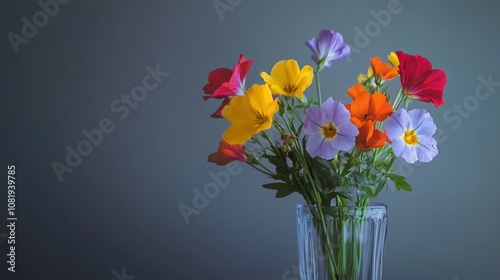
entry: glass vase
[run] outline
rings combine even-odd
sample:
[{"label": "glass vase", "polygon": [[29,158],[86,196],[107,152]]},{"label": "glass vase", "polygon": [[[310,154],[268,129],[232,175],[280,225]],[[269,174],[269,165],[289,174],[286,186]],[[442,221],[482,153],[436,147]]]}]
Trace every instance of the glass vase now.
[{"label": "glass vase", "polygon": [[362,207],[352,206],[314,206],[297,204],[297,220],[299,263],[301,280],[381,280],[383,272],[383,261],[387,224],[387,206],[381,204]]}]

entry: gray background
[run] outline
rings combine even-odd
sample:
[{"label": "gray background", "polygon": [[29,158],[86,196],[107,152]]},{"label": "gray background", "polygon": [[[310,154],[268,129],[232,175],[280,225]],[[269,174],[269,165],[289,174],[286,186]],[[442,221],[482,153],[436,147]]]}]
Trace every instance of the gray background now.
[{"label": "gray background", "polygon": [[[368,43],[364,45],[355,39],[357,27],[362,30],[374,20],[372,13],[387,9],[388,1],[338,1],[256,0],[230,1],[235,7],[219,16],[211,1],[72,1],[59,7],[59,12],[15,53],[6,35],[10,32],[20,35],[24,16],[32,21],[33,14],[41,10],[36,1],[5,0],[0,3],[2,56],[0,66],[2,172],[9,163],[17,167],[17,279],[119,279],[115,274],[123,271],[137,280],[170,279],[299,279],[294,270],[297,260],[295,205],[301,198],[295,195],[282,199],[274,199],[274,193],[259,186],[269,181],[245,165],[235,167],[239,174],[230,177],[230,183],[186,224],[178,209],[179,204],[192,205],[194,187],[200,190],[214,179],[208,174],[227,170],[206,162],[207,156],[216,150],[220,136],[228,124],[225,120],[213,120],[208,116],[220,105],[215,101],[202,102],[202,88],[210,71],[218,67],[233,67],[241,52],[254,61],[246,85],[261,81],[259,71],[268,71],[277,60],[295,58],[302,65],[311,62],[304,42],[326,27],[341,32],[348,44],[361,50],[321,74],[323,94],[347,102],[345,91],[368,66],[370,57],[381,56],[395,50],[421,54],[447,73],[446,104],[438,109],[424,104],[441,130],[439,155],[430,163],[403,170],[415,190],[410,194],[386,189],[376,201],[388,204],[390,218],[386,252],[384,279],[497,279],[500,254],[499,188],[495,171],[498,161],[498,86],[484,101],[473,97],[481,76],[500,82],[497,2],[493,1],[421,1],[401,0],[400,11],[378,30],[373,29]],[[50,164],[55,161],[64,163],[67,144],[73,148],[86,137],[80,131],[95,129],[103,118],[109,118],[115,127],[60,183]],[[109,105],[143,81],[147,66],[157,66],[170,75],[121,121]],[[7,242],[0,238],[0,279],[16,279],[6,268]],[[0,193],[1,208],[7,208],[5,185]],[[453,110],[465,102],[468,109],[461,115]],[[0,219],[5,224],[6,211],[2,209]],[[8,231],[1,225],[0,234]],[[306,94],[314,94],[313,86]]]}]

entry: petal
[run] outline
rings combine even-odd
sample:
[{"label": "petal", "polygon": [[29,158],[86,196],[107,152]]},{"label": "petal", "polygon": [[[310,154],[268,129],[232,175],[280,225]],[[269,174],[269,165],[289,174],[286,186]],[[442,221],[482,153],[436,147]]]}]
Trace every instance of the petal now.
[{"label": "petal", "polygon": [[247,157],[244,151],[244,147],[241,145],[231,145],[224,141],[220,141],[218,149],[216,153],[209,155],[208,160],[209,162],[213,162],[219,165],[224,165],[235,160],[239,160],[243,162],[247,162]]},{"label": "petal", "polygon": [[306,149],[309,154],[313,157],[318,156],[323,157],[328,155],[324,153],[327,152],[322,150],[322,144],[324,140],[324,139],[320,133],[315,133],[317,134],[308,135],[308,136],[306,144]]},{"label": "petal", "polygon": [[217,68],[209,73],[209,75],[208,79],[209,83],[215,85],[215,86],[219,86],[223,83],[229,81],[233,71],[231,69],[225,68]]},{"label": "petal", "polygon": [[[225,82],[229,81],[231,77],[233,71],[227,68],[217,68],[209,73],[208,79],[208,83],[203,87],[204,92],[207,94],[213,94],[215,90],[219,87]],[[207,96],[204,96],[205,100],[209,98],[211,98]]]},{"label": "petal", "polygon": [[438,153],[437,145],[437,141],[433,138],[429,136],[419,136],[419,142],[416,148],[417,156],[419,161],[424,162],[430,162]]},{"label": "petal", "polygon": [[250,105],[254,110],[263,114],[267,111],[269,104],[273,102],[272,94],[270,89],[268,85],[261,85],[255,84],[249,88],[245,94],[247,98]]},{"label": "petal", "polygon": [[330,30],[323,30],[320,32],[318,46],[321,56],[321,58],[325,58],[325,67],[330,67],[333,60],[340,59],[350,54],[350,49],[349,45],[345,44],[342,36],[340,33]]},{"label": "petal", "polygon": [[388,140],[389,140],[385,134],[377,129],[374,129],[371,135],[363,141],[358,141],[357,146],[362,148],[359,149],[370,149],[383,147]]},{"label": "petal", "polygon": [[358,128],[362,127],[362,126],[367,122],[363,120],[356,117],[351,117],[350,121]]},{"label": "petal", "polygon": [[384,121],[388,116],[392,114],[392,105],[386,101],[388,100],[387,99],[385,95],[381,93],[377,92],[376,92],[372,95],[371,95],[369,107],[369,115],[373,116],[377,121]]},{"label": "petal", "polygon": [[284,88],[277,84],[272,84],[270,87],[272,93],[275,94],[279,94],[287,96],[291,96],[291,95],[285,92]]},{"label": "petal", "polygon": [[240,69],[240,80],[244,81],[245,80],[247,75],[250,68],[253,63],[253,60],[247,60],[249,61],[242,62],[242,63],[238,65]]},{"label": "petal", "polygon": [[344,122],[341,124],[336,124],[337,129],[338,129],[337,133],[340,135],[348,137],[354,137],[358,135],[359,134],[359,130],[358,129],[354,124],[349,121],[348,122]]},{"label": "petal", "polygon": [[302,82],[305,87],[305,88],[309,87],[312,83],[314,75],[314,72],[313,68],[309,65],[304,65],[302,69],[299,74],[299,76],[302,80]]},{"label": "petal", "polygon": [[416,85],[412,85],[413,87],[408,90],[413,98],[420,100],[424,102],[432,102],[436,108],[444,104],[443,95],[444,88],[446,84],[446,75],[444,71],[439,69],[435,69],[427,72],[420,78]]},{"label": "petal", "polygon": [[319,58],[319,52],[317,40],[316,38],[311,38],[306,44],[312,52],[311,59],[317,63],[318,63],[321,58],[320,56]]},{"label": "petal", "polygon": [[293,81],[296,81],[300,72],[300,69],[298,64],[297,61],[292,59],[293,60],[287,60],[285,64],[285,74],[286,78],[285,81],[290,81],[288,82],[293,83]]},{"label": "petal", "polygon": [[334,142],[331,140],[323,139],[323,140],[319,145],[316,150],[317,154],[315,154],[321,158],[329,160],[333,158],[337,155],[339,150],[335,147]]},{"label": "petal", "polygon": [[375,130],[374,123],[371,121],[367,121],[364,125],[359,128],[359,134],[357,138],[359,141],[364,142],[365,142],[371,138]]},{"label": "petal", "polygon": [[223,140],[232,145],[237,144],[243,144],[247,141],[254,135],[255,135],[256,128],[254,124],[239,125],[235,125],[233,124],[224,132],[222,136]]},{"label": "petal", "polygon": [[335,124],[341,124],[346,122],[351,123],[350,121],[351,117],[351,113],[347,109],[340,101],[336,101],[337,105],[335,111],[335,115],[333,116],[333,120]]},{"label": "petal", "polygon": [[320,109],[322,113],[322,119],[317,121],[321,121],[320,124],[323,125],[329,122],[334,122],[334,117],[336,113],[339,103],[339,101],[334,101],[332,97],[329,97],[320,107]]},{"label": "petal", "polygon": [[218,87],[209,83],[207,83],[203,88],[204,93],[209,94],[211,95],[209,96],[203,96],[203,97],[205,101],[210,98],[212,98],[211,94],[213,94],[213,93]]},{"label": "petal", "polygon": [[249,60],[246,60],[245,55],[246,54],[240,54],[238,61],[237,65],[238,64],[242,64],[244,62]]},{"label": "petal", "polygon": [[309,135],[312,134],[320,132],[320,130],[321,126],[328,122],[324,120],[321,109],[318,107],[311,107],[306,109],[306,115],[304,119],[304,132]]},{"label": "petal", "polygon": [[[360,73],[357,78],[358,83],[362,83],[368,78],[365,74],[361,73]],[[353,98],[355,98],[351,96],[351,94],[348,94]]]},{"label": "petal", "polygon": [[360,91],[356,96],[356,97],[350,106],[350,113],[352,116],[362,120],[364,119],[365,114],[369,114],[370,96],[370,95],[365,89],[364,91]]},{"label": "petal", "polygon": [[393,78],[399,74],[398,72],[398,68],[394,67],[389,67],[386,63],[381,61],[379,57],[375,57],[370,59],[371,67],[372,68],[374,72],[376,77],[381,76],[383,80],[389,80]]},{"label": "petal", "polygon": [[208,160],[206,161],[215,163],[218,165],[225,165],[235,160],[234,158],[226,156],[221,151],[220,153],[220,149],[215,153],[213,153],[208,156]]},{"label": "petal", "polygon": [[401,157],[403,157],[407,162],[412,164],[416,162],[418,159],[417,151],[417,147],[415,146],[411,146],[405,145],[405,148]]},{"label": "petal", "polygon": [[409,116],[411,117],[414,128],[416,131],[418,136],[420,137],[421,135],[432,136],[435,132],[437,128],[433,121],[433,119],[429,113],[426,110],[422,109],[413,109],[408,112]]},{"label": "petal", "polygon": [[302,84],[300,85],[299,85],[295,91],[291,96],[295,96],[296,98],[301,99],[303,96],[303,94],[305,90],[305,86]]},{"label": "petal", "polygon": [[386,133],[390,140],[394,141],[401,138],[404,132],[411,124],[411,120],[408,114],[405,109],[401,108],[393,113],[386,121],[385,124]]},{"label": "petal", "polygon": [[240,87],[239,89],[233,85],[230,85],[230,84],[226,82],[214,91],[212,95],[212,98],[221,98],[238,95],[243,95],[242,89]]},{"label": "petal", "polygon": [[265,72],[261,72],[260,75],[264,81],[265,82],[268,84],[272,84],[270,85],[276,84],[276,81],[273,79],[274,78]]},{"label": "petal", "polygon": [[244,146],[242,145],[231,145],[225,141],[221,141],[220,143],[220,147],[224,154],[228,156],[239,160],[245,162],[247,161],[247,157],[244,151]]},{"label": "petal", "polygon": [[388,59],[394,67],[398,67],[399,65],[399,61],[398,57],[395,52],[391,52],[387,57]]},{"label": "petal", "polygon": [[237,96],[233,97],[230,103],[222,109],[222,116],[226,119],[233,124],[246,125],[255,125],[255,115],[246,96]]},{"label": "petal", "polygon": [[398,139],[393,140],[391,145],[392,147],[393,152],[395,156],[400,157],[404,154],[404,150],[406,149],[406,145],[402,138],[398,138]]},{"label": "petal", "polygon": [[254,134],[256,134],[262,131],[270,129],[272,126],[272,117],[266,116],[264,118],[264,122],[263,122],[255,129]]},{"label": "petal", "polygon": [[399,51],[396,54],[400,63],[399,68],[401,79],[402,88],[407,96],[425,102],[432,102],[437,108],[445,103],[442,97],[443,92],[446,82],[446,74],[441,69],[432,69],[432,65],[428,59],[417,55],[409,55]]},{"label": "petal", "polygon": [[286,65],[287,61],[285,60],[280,60],[282,61],[278,61],[272,68],[271,71],[271,75],[275,81],[281,83],[287,80],[286,71]]},{"label": "petal", "polygon": [[219,108],[210,116],[213,118],[223,118],[222,113],[223,108],[230,103],[230,98],[225,97],[223,101]]},{"label": "petal", "polygon": [[[338,150],[347,151],[353,148],[355,144],[355,137],[353,136],[346,136],[338,134],[331,140],[327,141],[330,146],[330,149],[332,149],[336,150],[335,155],[338,153]],[[332,157],[329,158],[333,158],[333,155]]]},{"label": "petal", "polygon": [[279,110],[279,106],[278,101],[279,103],[279,98],[275,98],[272,102],[267,104],[267,108],[265,114],[266,115],[270,117],[272,123],[272,118]]},{"label": "petal", "polygon": [[361,92],[366,92],[366,90],[364,86],[360,84],[356,84],[349,88],[347,92],[350,97],[354,99],[355,99],[357,95]]}]

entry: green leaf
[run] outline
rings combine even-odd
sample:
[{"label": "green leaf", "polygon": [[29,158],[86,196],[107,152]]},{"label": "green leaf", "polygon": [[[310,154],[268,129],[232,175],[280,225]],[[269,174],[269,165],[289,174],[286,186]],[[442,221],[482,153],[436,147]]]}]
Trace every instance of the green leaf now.
[{"label": "green leaf", "polygon": [[402,190],[407,191],[412,191],[412,189],[409,183],[406,182],[405,177],[395,174],[388,174],[388,177],[394,182],[396,187],[398,191]]},{"label": "green leaf", "polygon": [[323,194],[327,194],[332,193],[339,184],[340,179],[333,163],[330,161],[316,157],[310,159],[310,169],[315,181],[317,182],[320,187]]},{"label": "green leaf", "polygon": [[263,184],[262,186],[267,189],[277,190],[283,188],[287,187],[289,184],[283,182],[279,182],[277,183],[273,183]]},{"label": "green leaf", "polygon": [[277,190],[277,192],[275,196],[277,198],[282,198],[287,196],[293,193],[294,191],[295,193],[295,188],[285,188],[287,189],[283,189]]},{"label": "green leaf", "polygon": [[270,183],[262,185],[264,188],[269,189],[276,190],[276,198],[280,198],[285,197],[291,194],[296,191],[298,191],[296,187],[290,184],[282,182],[277,182],[279,183]]},{"label": "green leaf", "polygon": [[304,105],[307,105],[308,103],[308,102],[307,98],[304,94],[301,99],[300,98],[300,102]]},{"label": "green leaf", "polygon": [[379,195],[379,194],[385,186],[387,182],[387,179],[383,179],[381,180],[380,180],[378,185],[373,196],[371,197],[373,198]]}]

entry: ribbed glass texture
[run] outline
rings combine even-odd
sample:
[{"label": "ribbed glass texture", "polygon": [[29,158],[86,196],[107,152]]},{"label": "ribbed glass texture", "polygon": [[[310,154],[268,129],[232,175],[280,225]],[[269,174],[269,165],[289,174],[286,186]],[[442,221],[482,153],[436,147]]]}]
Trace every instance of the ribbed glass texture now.
[{"label": "ribbed glass texture", "polygon": [[322,207],[297,204],[297,218],[299,261],[301,280],[381,280],[383,272],[383,262],[385,242],[387,227],[387,207],[381,204],[362,207],[349,206],[341,207],[334,206]]}]

